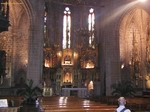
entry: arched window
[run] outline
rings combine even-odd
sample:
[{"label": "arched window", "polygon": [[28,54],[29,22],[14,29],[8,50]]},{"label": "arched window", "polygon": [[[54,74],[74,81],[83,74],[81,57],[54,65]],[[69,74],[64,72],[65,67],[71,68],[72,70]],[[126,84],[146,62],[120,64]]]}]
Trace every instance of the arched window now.
[{"label": "arched window", "polygon": [[70,40],[71,34],[71,13],[69,7],[66,7],[64,12],[63,23],[63,41],[62,46],[63,44],[63,49],[68,48],[70,48],[71,42],[71,38]]},{"label": "arched window", "polygon": [[90,33],[89,40],[89,46],[94,48],[95,46],[94,47],[94,42],[95,34],[94,36],[95,24],[95,17],[94,10],[92,7],[89,11],[88,22],[88,29]]}]

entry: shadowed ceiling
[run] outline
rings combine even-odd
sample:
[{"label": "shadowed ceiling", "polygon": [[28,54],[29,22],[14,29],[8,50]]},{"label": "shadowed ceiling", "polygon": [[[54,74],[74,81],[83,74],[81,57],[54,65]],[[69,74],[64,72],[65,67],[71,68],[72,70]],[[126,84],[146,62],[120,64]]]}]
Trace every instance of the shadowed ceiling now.
[{"label": "shadowed ceiling", "polygon": [[103,6],[101,7],[105,6],[105,3],[110,3],[107,1],[111,1],[109,0],[45,0],[46,2],[50,2],[62,4],[69,5],[80,5],[93,6]]}]

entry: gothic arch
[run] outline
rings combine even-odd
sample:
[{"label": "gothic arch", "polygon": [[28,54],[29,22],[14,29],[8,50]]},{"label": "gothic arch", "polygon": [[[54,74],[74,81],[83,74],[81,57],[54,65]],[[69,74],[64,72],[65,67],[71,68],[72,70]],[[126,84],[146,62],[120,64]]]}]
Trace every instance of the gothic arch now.
[{"label": "gothic arch", "polygon": [[[150,16],[145,10],[140,7],[136,7],[131,9],[124,14],[121,19],[119,29],[119,39],[120,53],[121,71],[121,76],[124,80],[124,78],[133,79],[135,82],[139,87],[143,87],[145,85],[143,80],[145,80],[143,78],[145,74],[143,71],[144,71],[145,67],[144,63],[146,55],[146,48],[147,30],[147,25],[149,21]],[[140,69],[139,73],[135,75],[135,69],[134,69],[136,61],[139,61],[139,66],[138,66]],[[138,82],[141,81],[141,84]]]},{"label": "gothic arch", "polygon": [[[0,37],[1,35],[0,43],[3,43],[3,45],[1,45],[1,49],[0,50],[5,50],[7,55],[6,60],[6,73],[7,77],[6,77],[5,82],[8,82],[8,84],[3,85],[6,86],[10,86],[8,85],[12,82],[13,83],[15,82],[15,84],[18,83],[14,81],[20,81],[19,80],[19,76],[21,79],[21,76],[26,77],[26,70],[25,63],[26,65],[26,60],[28,57],[28,47],[29,45],[27,40],[29,39],[31,33],[29,29],[32,23],[33,14],[32,11],[31,5],[29,1],[30,0],[11,0],[9,1],[10,5],[10,11],[9,15],[10,25],[9,30],[6,32],[1,33]],[[22,68],[25,72],[24,73],[20,72],[19,72]],[[8,77],[11,77],[11,79],[7,78]],[[9,82],[10,80],[11,82]],[[17,80],[14,80],[15,79]]]},{"label": "gothic arch", "polygon": [[28,15],[30,22],[30,26],[32,24],[32,20],[34,19],[32,19],[34,15],[33,10],[31,5],[30,0],[22,0],[23,4],[24,2],[24,7]]},{"label": "gothic arch", "polygon": [[119,38],[120,38],[119,42],[120,46],[120,57],[122,61],[122,57],[124,60],[125,58],[123,55],[125,51],[122,51],[126,49],[123,49],[127,47],[125,47],[126,45],[128,43],[123,41],[127,41],[128,37],[127,38],[128,34],[126,33],[129,33],[129,28],[131,28],[131,24],[133,23],[134,24],[136,28],[135,30],[137,30],[139,35],[143,37],[144,39],[146,35],[144,34],[147,32],[143,32],[147,29],[147,26],[146,26],[148,22],[149,17],[148,13],[144,10],[140,8],[136,8],[129,11],[129,12],[125,14],[121,20],[120,24],[119,33]]}]

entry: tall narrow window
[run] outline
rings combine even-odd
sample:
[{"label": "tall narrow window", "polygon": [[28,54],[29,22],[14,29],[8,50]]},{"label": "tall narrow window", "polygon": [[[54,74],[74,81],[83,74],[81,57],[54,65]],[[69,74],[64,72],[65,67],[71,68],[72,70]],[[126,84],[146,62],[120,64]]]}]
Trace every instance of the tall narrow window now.
[{"label": "tall narrow window", "polygon": [[89,46],[94,48],[95,46],[94,47],[94,42],[95,34],[94,36],[95,24],[95,17],[94,10],[92,7],[89,11],[88,22],[88,28],[90,33],[89,40]]},{"label": "tall narrow window", "polygon": [[44,54],[44,66],[47,67],[52,67],[51,62],[50,53],[47,48],[51,46],[49,46],[49,40],[48,36],[47,32],[48,34],[47,27],[47,7],[45,4],[45,9],[43,21],[44,23],[44,51],[43,49],[44,53],[43,56]]},{"label": "tall narrow window", "polygon": [[70,48],[71,42],[71,38],[70,40],[71,34],[71,13],[69,7],[66,7],[64,12],[63,25],[63,41],[62,46],[63,44],[63,49],[68,48]]},{"label": "tall narrow window", "polygon": [[44,47],[47,46],[47,7],[45,6],[44,19]]}]

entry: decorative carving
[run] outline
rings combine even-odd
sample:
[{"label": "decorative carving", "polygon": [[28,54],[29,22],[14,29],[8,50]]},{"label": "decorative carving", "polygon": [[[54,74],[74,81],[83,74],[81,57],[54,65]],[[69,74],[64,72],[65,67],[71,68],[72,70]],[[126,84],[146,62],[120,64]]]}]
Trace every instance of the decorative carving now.
[{"label": "decorative carving", "polygon": [[97,51],[98,53],[97,49],[87,49],[87,50],[82,52],[81,55],[81,59],[80,60],[82,69],[83,68],[95,68],[97,65]]},{"label": "decorative carving", "polygon": [[72,72],[71,68],[64,68],[63,73],[63,82],[66,83],[72,83]]},{"label": "decorative carving", "polygon": [[70,55],[66,55],[64,59],[64,64],[71,64],[71,59]]},{"label": "decorative carving", "polygon": [[147,33],[146,46],[146,69],[149,74],[150,72],[150,23],[149,21],[147,29]]},{"label": "decorative carving", "polygon": [[132,39],[133,37],[132,44],[132,49],[131,64],[131,75],[135,85],[138,86],[140,86],[140,82],[138,81],[140,81],[141,71],[141,57],[139,51],[140,53],[139,49],[139,45],[141,45],[137,43],[139,42],[138,39],[139,39],[137,35],[137,30],[136,32],[134,25],[133,28],[134,26],[133,30],[132,35],[133,33]]}]

